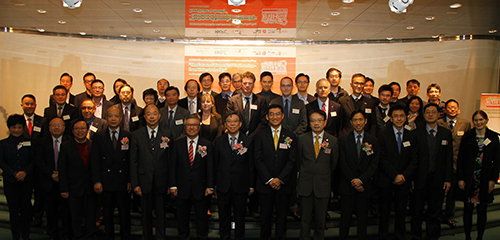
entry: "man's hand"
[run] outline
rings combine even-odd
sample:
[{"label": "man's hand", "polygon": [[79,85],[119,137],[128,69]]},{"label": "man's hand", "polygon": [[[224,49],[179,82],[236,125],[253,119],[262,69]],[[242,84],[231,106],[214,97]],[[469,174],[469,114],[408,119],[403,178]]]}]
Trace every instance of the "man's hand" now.
[{"label": "man's hand", "polygon": [[395,177],[394,182],[394,184],[399,185],[401,185],[405,183],[405,180],[404,175],[400,174],[399,174]]},{"label": "man's hand", "polygon": [[252,195],[254,192],[254,188],[249,188],[249,195]]},{"label": "man's hand", "polygon": [[354,188],[357,190],[355,191],[362,192],[364,191],[364,187],[362,186],[359,186]]},{"label": "man's hand", "polygon": [[59,182],[59,175],[57,170],[54,170],[52,173],[51,177],[53,181],[58,182]]},{"label": "man's hand", "polygon": [[176,197],[178,192],[177,189],[178,188],[170,188],[169,191],[172,197]]},{"label": "man's hand", "polygon": [[451,187],[451,183],[449,182],[445,182],[444,181],[443,188],[446,194],[447,192],[448,194],[448,190],[449,191]]},{"label": "man's hand", "polygon": [[213,194],[214,193],[213,189],[209,188],[206,188],[205,192],[205,196],[208,196]]},{"label": "man's hand", "polygon": [[17,173],[16,171],[15,177],[17,181],[24,181],[24,180],[26,176],[26,172],[24,171],[18,171]]},{"label": "man's hand", "polygon": [[495,182],[493,181],[489,181],[488,188],[488,193],[491,193],[494,189],[495,186]]},{"label": "man's hand", "polygon": [[142,191],[140,186],[138,186],[134,188],[134,193],[139,196],[142,196]]},{"label": "man's hand", "polygon": [[458,182],[458,186],[461,190],[465,190],[465,181],[463,180],[459,180]]},{"label": "man's hand", "polygon": [[363,186],[361,185],[363,184],[362,181],[358,178],[354,178],[356,179],[351,180],[351,185],[356,188],[357,187]]},{"label": "man's hand", "polygon": [[68,199],[67,198],[69,197],[69,193],[67,192],[61,192],[60,194],[62,198]]},{"label": "man's hand", "polygon": [[270,183],[269,183],[272,188],[276,190],[279,190],[281,186],[282,182],[279,178],[273,178]]},{"label": "man's hand", "polygon": [[102,193],[103,189],[102,183],[98,182],[94,184],[94,191],[99,194]]}]

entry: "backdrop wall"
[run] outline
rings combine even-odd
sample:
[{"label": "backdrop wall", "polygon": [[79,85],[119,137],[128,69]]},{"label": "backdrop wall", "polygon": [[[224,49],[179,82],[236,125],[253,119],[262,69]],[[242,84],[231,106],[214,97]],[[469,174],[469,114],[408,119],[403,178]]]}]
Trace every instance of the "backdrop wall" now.
[{"label": "backdrop wall", "polygon": [[[315,91],[314,84],[317,79],[322,78],[329,67],[336,67],[343,71],[341,86],[349,90],[350,75],[360,72],[373,78],[376,83],[375,90],[382,84],[396,81],[403,85],[401,96],[406,96],[404,85],[407,79],[416,78],[422,83],[420,96],[425,100],[425,88],[431,83],[439,83],[443,90],[443,101],[453,97],[461,103],[463,117],[469,119],[472,112],[479,107],[479,93],[484,92],[498,92],[500,77],[500,42],[487,40],[470,40],[464,41],[376,44],[351,44],[280,46],[244,46],[232,47],[231,57],[235,57],[240,50],[245,51],[245,57],[259,65],[261,70],[270,69],[289,74],[303,72],[311,76],[310,93]],[[0,138],[5,138],[7,130],[5,120],[9,114],[21,112],[20,105],[20,97],[27,93],[35,94],[38,104],[37,113],[42,114],[44,109],[48,104],[48,97],[62,72],[69,72],[74,78],[72,93],[76,94],[84,90],[82,78],[83,74],[89,71],[94,73],[107,84],[105,93],[109,97],[113,96],[112,84],[116,78],[126,79],[135,89],[135,98],[142,104],[141,96],[144,89],[156,86],[156,81],[160,78],[166,78],[174,85],[182,89],[188,69],[187,56],[193,54],[192,46],[181,44],[158,42],[147,42],[59,37],[12,33],[0,33]],[[198,45],[194,47],[201,50],[205,56],[212,51],[214,55],[221,54],[221,46]],[[248,48],[255,54],[254,58],[270,57],[268,61],[254,61],[248,54]],[[225,63],[224,67],[233,73],[237,69]],[[216,77],[223,69],[219,67],[211,72]],[[274,89],[278,89],[279,79],[275,79]],[[286,52],[286,56],[281,55],[280,52]],[[278,59],[283,56],[287,61]]]}]

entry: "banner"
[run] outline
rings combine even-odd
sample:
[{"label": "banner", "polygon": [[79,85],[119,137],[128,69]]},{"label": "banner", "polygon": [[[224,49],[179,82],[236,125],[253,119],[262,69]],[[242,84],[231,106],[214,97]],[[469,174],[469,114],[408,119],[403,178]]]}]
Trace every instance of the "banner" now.
[{"label": "banner", "polygon": [[488,114],[489,121],[488,122],[488,128],[492,129],[493,131],[500,132],[500,94],[496,93],[483,93],[481,94],[480,103],[480,109],[484,111]]}]

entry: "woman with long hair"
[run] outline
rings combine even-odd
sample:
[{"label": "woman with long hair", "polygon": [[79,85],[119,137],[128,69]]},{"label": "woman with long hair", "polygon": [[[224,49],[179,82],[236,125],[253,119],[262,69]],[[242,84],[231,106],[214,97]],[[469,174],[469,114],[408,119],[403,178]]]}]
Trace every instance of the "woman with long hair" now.
[{"label": "woman with long hair", "polygon": [[223,128],[222,120],[220,114],[216,112],[216,107],[214,97],[210,94],[203,94],[200,99],[201,101],[201,111],[199,114],[201,119],[201,123],[200,136],[212,142],[218,136],[222,134]]},{"label": "woman with long hair", "polygon": [[424,105],[423,101],[420,97],[416,96],[412,96],[408,101],[407,110],[408,114],[407,118],[408,124],[412,129],[412,130],[416,129],[416,128],[424,125],[425,123],[423,116],[423,109]]}]

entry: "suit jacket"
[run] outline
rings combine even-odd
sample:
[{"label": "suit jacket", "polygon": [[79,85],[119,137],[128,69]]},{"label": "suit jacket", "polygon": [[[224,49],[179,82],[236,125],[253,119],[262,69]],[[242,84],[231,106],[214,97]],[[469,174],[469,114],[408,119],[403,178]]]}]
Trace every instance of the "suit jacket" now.
[{"label": "suit jacket", "polygon": [[60,148],[58,163],[60,183],[60,192],[69,192],[70,196],[82,196],[89,193],[93,191],[93,185],[91,179],[91,167],[90,156],[87,168],[84,164],[77,147],[77,143],[72,137],[65,142],[61,143]]},{"label": "suit jacket", "polygon": [[379,132],[378,139],[380,154],[380,158],[378,184],[380,187],[385,188],[392,186],[396,175],[401,174],[405,177],[406,184],[409,184],[414,176],[418,165],[416,151],[416,141],[414,132],[403,128],[403,135],[402,140],[401,153],[399,153],[396,137],[393,126],[390,122],[388,125]]},{"label": "suit jacket", "polygon": [[248,193],[249,189],[254,187],[254,167],[251,147],[248,138],[244,133],[240,132],[237,141],[243,147],[240,149],[247,148],[246,152],[241,152],[244,150],[233,150],[229,143],[229,139],[228,134],[224,134],[216,138],[214,144],[214,178],[217,191],[224,193],[231,191],[238,193]]},{"label": "suit jacket", "polygon": [[35,114],[33,116],[33,125],[32,134],[31,136],[29,135],[27,125],[26,127],[23,134],[24,136],[33,140],[38,138],[42,137],[44,129],[43,130],[44,119],[42,116]]},{"label": "suit jacket", "polygon": [[271,91],[262,91],[256,94],[256,95],[265,99],[268,103],[272,101],[274,99],[280,97],[280,95],[275,93]]},{"label": "suit jacket", "polygon": [[[179,106],[189,111],[189,102],[188,97],[187,97],[180,99],[178,102],[178,106]],[[201,97],[197,97],[196,109],[196,113],[200,112],[201,110]]]},{"label": "suit jacket", "polygon": [[366,113],[367,119],[367,123],[365,126],[365,131],[367,131],[374,136],[376,133],[376,123],[375,114],[376,110],[373,101],[362,95],[358,101],[362,101],[359,103],[359,107],[357,107],[354,100],[351,95],[347,95],[340,98],[339,101],[345,115],[344,121],[342,127],[342,131],[341,136],[346,134],[353,130],[350,121],[350,117],[351,113],[357,110],[360,110]]},{"label": "suit jacket", "polygon": [[[61,117],[62,117],[65,123],[65,134],[69,135],[71,132],[71,122],[79,117],[79,113],[78,108],[70,104],[65,104],[62,113]],[[48,134],[49,124],[52,119],[56,117],[57,117],[57,106],[55,105],[50,105],[50,106],[44,109],[44,118],[45,122],[43,126],[44,131],[47,135]]]},{"label": "suit jacket", "polygon": [[[73,104],[74,106],[75,102],[75,95],[74,95],[70,93],[69,94],[69,101],[66,103]],[[52,93],[49,97],[49,107],[50,105],[54,105],[56,104],[53,98],[53,97]]]},{"label": "suit jacket", "polygon": [[8,137],[0,141],[0,168],[2,171],[3,181],[10,183],[16,183],[17,181],[14,175],[19,171],[26,171],[26,177],[24,181],[31,181],[32,179],[34,157],[32,143],[29,138],[25,138],[24,136],[18,137],[8,136]]},{"label": "suit jacket", "polygon": [[168,119],[169,111],[168,106],[166,106],[160,110],[161,114],[161,116],[160,125],[166,130],[167,136],[168,136],[174,140],[183,135],[184,131],[184,124],[183,122],[185,118],[189,116],[189,114],[190,114],[188,110],[177,105],[177,107],[174,113],[174,120],[170,123],[169,124]]},{"label": "suit jacket", "polygon": [[[187,137],[184,136],[176,140],[173,146],[172,155],[170,159],[169,174],[169,187],[177,187],[178,192],[177,197],[181,199],[187,199],[191,198],[198,199],[203,199],[205,192],[205,188],[214,188],[213,173],[213,149],[210,141],[199,137],[196,148],[194,149],[194,161],[192,166],[189,165],[189,160]],[[203,147],[207,147],[205,151],[199,149]]]},{"label": "suit jacket", "polygon": [[229,99],[236,93],[231,92],[231,93],[226,99],[225,97],[224,99],[225,93],[219,93],[215,99],[216,110],[221,116],[225,116],[225,115],[227,111],[227,105],[229,101]]},{"label": "suit jacket", "polygon": [[[307,98],[305,99],[307,99],[307,103],[304,102],[305,106],[306,105],[311,102],[315,100],[316,98],[316,97],[310,94],[307,94]],[[292,96],[294,96],[298,97],[298,93],[297,93]]]},{"label": "suit jacket", "polygon": [[[363,146],[360,152],[360,156],[358,157],[354,132],[352,131],[345,136],[341,138],[340,143],[341,154],[340,163],[340,168],[341,178],[339,186],[339,192],[343,195],[349,195],[358,193],[351,184],[352,180],[357,178],[362,181],[364,189],[365,190],[358,195],[369,196],[374,190],[375,176],[379,163],[379,155],[380,153],[378,143],[375,137],[366,132],[363,135]],[[365,147],[365,143],[371,145],[371,154],[369,149],[363,150]]]},{"label": "suit jacket", "polygon": [[[339,86],[339,90],[336,96],[335,96],[332,91],[328,96],[328,98],[338,103],[339,103],[339,99],[344,96],[348,96],[349,95],[348,92]],[[317,93],[315,93],[314,97],[318,98],[317,97]]]},{"label": "suit jacket", "polygon": [[317,158],[315,158],[313,133],[309,131],[303,134],[298,137],[298,169],[299,173],[297,187],[297,194],[300,196],[309,196],[313,193],[315,197],[324,198],[329,198],[332,191],[332,187],[331,185],[333,174],[339,159],[339,145],[337,138],[325,131],[322,142],[328,145],[321,148]]},{"label": "suit jacket", "polygon": [[152,193],[150,192],[164,193],[167,191],[168,181],[168,172],[169,150],[174,140],[168,138],[167,131],[160,126],[159,127],[154,140],[152,142],[150,139],[147,127],[145,126],[132,133],[130,144],[130,173],[132,189],[138,186],[140,186],[143,193]]},{"label": "suit jacket", "polygon": [[102,104],[102,111],[101,116],[97,116],[102,119],[106,119],[107,111],[107,109],[113,105],[115,104],[105,99],[105,97],[103,97]]},{"label": "suit jacket", "polygon": [[253,140],[255,167],[257,172],[256,191],[263,193],[270,193],[277,190],[272,189],[270,185],[266,183],[272,178],[279,178],[284,184],[278,191],[282,193],[290,194],[294,188],[292,179],[297,175],[293,172],[296,160],[297,146],[297,139],[294,133],[286,128],[282,127],[279,135],[278,148],[275,150],[274,141],[274,133],[268,125],[258,130],[257,134],[259,137]]},{"label": "suit jacket", "polygon": [[[455,125],[453,129],[452,131],[451,129],[452,134],[453,144],[453,170],[456,171],[457,167],[457,159],[461,140],[465,133],[471,129],[471,123],[461,118],[456,117],[456,121]],[[446,122],[446,118],[443,118],[438,120],[438,125],[439,125],[450,130],[450,126],[448,122]]]},{"label": "suit jacket", "polygon": [[203,138],[211,142],[212,142],[216,139],[215,138],[219,136],[223,133],[224,127],[222,120],[220,116],[216,117],[217,116],[213,115],[210,118],[210,125],[207,125],[201,124],[200,133],[199,135]]},{"label": "suit jacket", "polygon": [[91,99],[93,97],[85,91],[83,92],[82,92],[76,95],[74,101],[74,106],[78,108],[79,108],[82,102],[87,99]]},{"label": "suit jacket", "polygon": [[89,127],[89,133],[90,139],[93,139],[93,137],[95,134],[96,133],[102,131],[107,128],[107,121],[103,119],[95,117],[94,118],[90,126]]},{"label": "suit jacket", "polygon": [[[59,182],[52,181],[52,172],[60,169],[55,167],[54,147],[54,143],[51,134],[46,135],[39,139],[35,145],[35,165],[38,172],[38,180],[42,189],[46,192],[50,192],[54,186],[59,186]],[[61,144],[69,140],[68,135],[63,135],[61,140]]]},{"label": "suit jacket", "polygon": [[[293,131],[297,136],[305,132],[307,127],[307,115],[306,108],[303,101],[298,98],[295,94],[291,99],[289,106],[290,112],[288,113],[288,117],[284,119],[283,124],[288,129]],[[277,104],[284,107],[283,102],[283,97],[277,97],[272,100],[269,104]],[[283,110],[286,111],[286,109]]]},{"label": "suit jacket", "polygon": [[[124,121],[129,121],[129,132],[133,132],[141,127],[140,114],[142,112],[142,108],[138,106],[135,102],[130,103],[129,115],[129,119],[122,118],[122,121],[120,125],[120,129],[125,129],[123,128],[124,124]],[[123,104],[121,103],[117,105],[122,109],[123,112]]]},{"label": "suit jacket", "polygon": [[[436,174],[441,182],[451,182],[453,150],[451,132],[447,129],[438,125],[437,132],[435,136],[436,140],[435,150],[436,150],[435,162]],[[418,165],[415,182],[415,187],[420,189],[425,187],[429,166],[429,162],[430,160],[428,143],[427,138],[428,133],[425,126],[416,129],[417,147]]]},{"label": "suit jacket", "polygon": [[[325,129],[327,132],[337,137],[339,136],[341,128],[342,128],[342,120],[347,117],[342,109],[340,105],[332,100],[329,100],[328,104],[327,117],[327,123]],[[315,110],[319,110],[321,109],[318,104],[318,99],[315,100],[306,105],[307,115],[308,116],[311,111]],[[309,124],[307,128],[309,132],[311,130]]]},{"label": "suit jacket", "polygon": [[129,166],[130,158],[129,150],[131,135],[130,133],[123,130],[120,130],[118,134],[116,148],[113,144],[110,131],[108,128],[94,134],[93,141],[93,145],[91,151],[92,182],[95,183],[101,182],[103,186],[103,191],[113,192],[114,191],[127,191],[127,184],[130,183],[129,170],[130,170]]},{"label": "suit jacket", "polygon": [[[242,126],[240,131],[248,135],[252,134],[259,126],[266,122],[265,116],[267,112],[268,102],[262,97],[252,94],[252,100],[251,104],[257,107],[254,110],[250,105],[250,118],[249,123],[245,122],[245,116],[243,119]],[[235,112],[243,114],[244,108],[243,100],[244,96],[242,94],[238,94],[232,96],[229,101],[227,107],[227,112]]]},{"label": "suit jacket", "polygon": [[[374,117],[375,121],[374,125],[375,129],[375,132],[378,136],[379,132],[383,132],[388,126],[391,126],[390,117],[387,115],[383,113],[382,109],[378,104],[374,106]],[[390,107],[394,106],[390,104],[389,105],[387,110],[387,114],[388,114]]]}]

